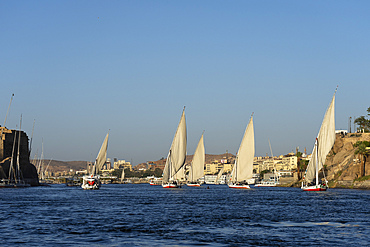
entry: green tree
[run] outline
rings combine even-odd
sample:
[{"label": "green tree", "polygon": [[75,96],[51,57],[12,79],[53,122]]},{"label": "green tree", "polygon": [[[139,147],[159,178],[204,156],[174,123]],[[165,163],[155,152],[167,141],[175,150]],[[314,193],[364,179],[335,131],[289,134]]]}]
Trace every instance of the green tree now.
[{"label": "green tree", "polygon": [[370,154],[370,150],[366,148],[370,147],[370,142],[366,141],[358,141],[352,146],[356,147],[355,154],[359,156],[360,160],[360,177],[365,176],[366,166],[366,162],[367,158]]},{"label": "green tree", "polygon": [[263,179],[264,175],[265,174],[270,172],[270,170],[264,170],[260,172],[260,179]]},{"label": "green tree", "polygon": [[158,168],[157,167],[154,171],[154,176],[157,177],[161,177],[163,172],[162,169]]},{"label": "green tree", "polygon": [[363,131],[367,133],[370,132],[370,120],[366,119],[365,116],[361,116],[357,118],[356,118],[354,122],[354,123],[359,125],[358,130],[360,131],[365,130]]},{"label": "green tree", "polygon": [[301,174],[300,170],[301,172],[300,167],[300,163],[302,155],[302,153],[297,151],[296,150],[297,162],[297,166],[298,180],[302,179],[301,178],[301,175],[300,172]]}]

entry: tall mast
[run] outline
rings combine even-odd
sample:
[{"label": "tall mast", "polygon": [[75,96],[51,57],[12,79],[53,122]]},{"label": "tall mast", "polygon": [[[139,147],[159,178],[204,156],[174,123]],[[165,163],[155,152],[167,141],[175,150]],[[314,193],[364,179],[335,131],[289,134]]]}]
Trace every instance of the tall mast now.
[{"label": "tall mast", "polygon": [[14,159],[15,145],[16,141],[17,131],[15,131],[14,134],[13,146],[12,150],[12,154],[9,170],[9,175],[8,179],[11,180],[11,172],[13,171],[14,180],[15,178],[16,180],[14,169]]},{"label": "tall mast", "polygon": [[274,181],[276,181],[276,170],[274,160],[273,154],[271,146],[270,140],[268,139],[270,150],[272,158],[273,165],[274,169]]},{"label": "tall mast", "polygon": [[32,131],[30,142],[29,155],[30,156],[32,148],[32,143],[34,131],[35,121],[35,119],[34,119]]},{"label": "tall mast", "polygon": [[12,101],[12,100],[14,96],[14,94],[12,94],[10,102],[8,108],[4,122],[4,125],[3,126],[5,127],[6,122],[9,111]]},{"label": "tall mast", "polygon": [[17,161],[17,176],[19,182],[20,180],[20,146],[21,132],[22,116],[21,114],[20,122],[19,135],[18,140]]},{"label": "tall mast", "polygon": [[319,184],[318,179],[318,165],[319,161],[318,152],[318,140],[316,137],[316,185],[317,185]]}]

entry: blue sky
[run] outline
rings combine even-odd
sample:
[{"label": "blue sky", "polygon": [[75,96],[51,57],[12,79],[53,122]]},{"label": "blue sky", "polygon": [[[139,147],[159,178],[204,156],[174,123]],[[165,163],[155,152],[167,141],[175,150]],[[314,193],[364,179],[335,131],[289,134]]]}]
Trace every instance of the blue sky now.
[{"label": "blue sky", "polygon": [[348,118],[367,114],[366,110],[369,106],[370,78],[370,2],[366,1],[137,1],[0,1],[0,124],[3,125],[11,94],[15,94],[6,124],[7,128],[16,128],[23,113],[22,129],[31,136],[33,122],[35,118],[32,158],[44,139],[44,156],[58,160],[94,160],[106,133],[110,129],[108,157],[131,160],[134,165],[166,156],[185,105],[188,135],[188,154],[193,154],[203,130],[207,154],[217,154],[227,152],[236,153],[250,116],[254,112],[256,156],[269,154],[269,138],[275,155],[289,153],[297,147],[303,152],[305,146],[310,153],[325,112],[337,85],[339,86],[336,98],[336,129],[348,129]]}]

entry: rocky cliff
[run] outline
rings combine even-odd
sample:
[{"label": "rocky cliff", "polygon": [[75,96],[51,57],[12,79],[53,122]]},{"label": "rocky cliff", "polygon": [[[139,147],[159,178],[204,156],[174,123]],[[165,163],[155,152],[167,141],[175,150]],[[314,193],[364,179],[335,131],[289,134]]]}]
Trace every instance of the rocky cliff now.
[{"label": "rocky cliff", "polygon": [[370,180],[368,179],[370,174],[370,159],[368,159],[365,168],[365,177],[360,177],[360,170],[361,160],[359,156],[354,154],[356,148],[352,145],[358,141],[370,141],[370,133],[352,133],[344,136],[339,134],[337,134],[334,146],[328,156],[325,163],[327,171],[326,172],[330,187],[362,188],[370,189]]},{"label": "rocky cliff", "polygon": [[[38,176],[37,171],[34,165],[30,163],[29,156],[29,148],[28,137],[25,132],[21,131],[13,130],[8,129],[4,127],[0,127],[0,164],[0,179],[8,179],[9,174],[9,170],[12,154],[14,159],[13,164],[17,164],[18,143],[20,139],[19,152],[20,156],[19,161],[21,173],[25,182],[35,186],[39,184]],[[20,138],[18,137],[20,132]],[[13,150],[13,145],[14,147],[14,153]]]}]

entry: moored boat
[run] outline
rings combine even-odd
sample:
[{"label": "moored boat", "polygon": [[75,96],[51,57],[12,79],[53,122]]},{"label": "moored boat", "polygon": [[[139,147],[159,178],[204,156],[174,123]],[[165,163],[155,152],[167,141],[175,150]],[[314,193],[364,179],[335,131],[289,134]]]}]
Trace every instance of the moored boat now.
[{"label": "moored boat", "polygon": [[241,143],[236,157],[234,166],[231,175],[230,183],[228,184],[229,188],[238,189],[250,189],[247,181],[253,177],[253,162],[255,149],[254,136],[253,117],[253,113],[246,129]]},{"label": "moored boat", "polygon": [[107,150],[108,145],[109,131],[108,132],[99,151],[99,152],[93,166],[92,170],[89,175],[87,175],[83,176],[83,182],[81,186],[83,189],[90,190],[99,189],[101,186],[100,176],[98,174],[102,167],[105,163],[106,162]]},{"label": "moored boat", "polygon": [[186,155],[187,133],[186,128],[185,111],[185,107],[184,107],[181,118],[179,123],[173,140],[167,157],[165,167],[163,172],[162,187],[165,188],[177,188],[181,185],[176,181],[176,175],[185,164]]},{"label": "moored boat", "polygon": [[254,187],[276,187],[277,185],[276,181],[272,180],[268,181],[262,181],[259,183],[254,185]]},{"label": "moored boat", "polygon": [[204,133],[202,133],[202,135],[199,141],[196,149],[194,154],[190,169],[189,174],[187,185],[187,186],[192,187],[200,187],[201,185],[199,181],[200,178],[204,176],[204,170],[205,156],[204,139],[203,137]]},{"label": "moored boat", "polygon": [[[326,191],[328,188],[328,183],[326,179],[324,169],[323,169],[325,162],[327,156],[334,144],[335,140],[335,96],[337,89],[336,89],[333,96],[330,104],[326,111],[326,112],[313,148],[311,160],[310,160],[305,173],[304,180],[302,183],[301,189],[304,191]],[[323,174],[323,182],[319,177],[319,171],[322,170]]]}]

